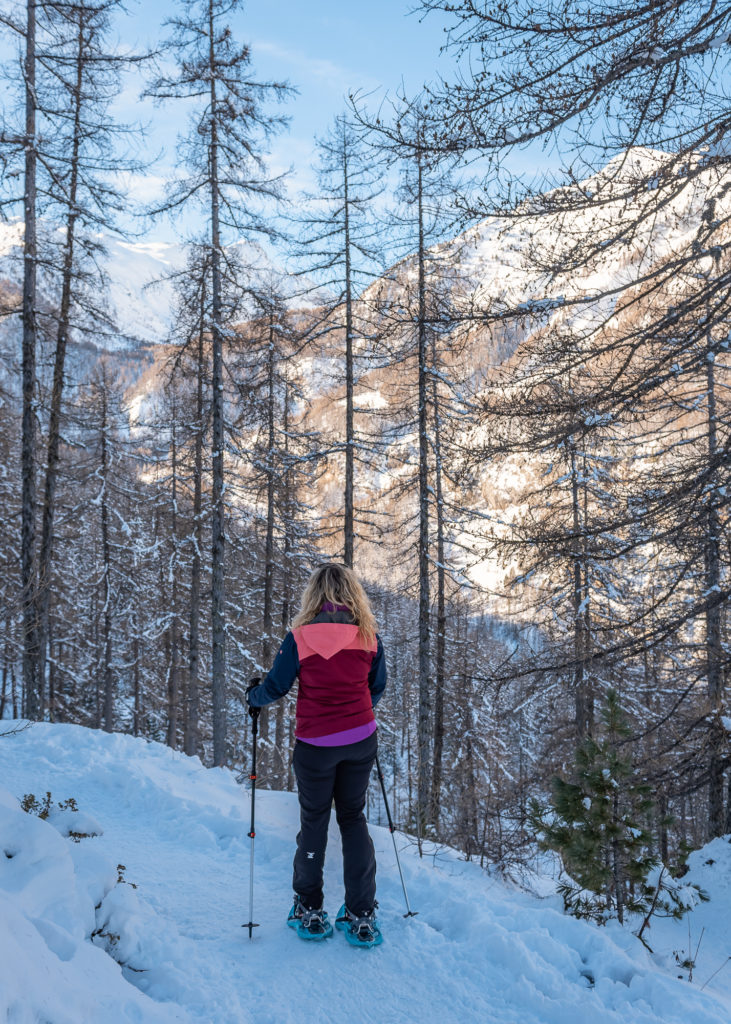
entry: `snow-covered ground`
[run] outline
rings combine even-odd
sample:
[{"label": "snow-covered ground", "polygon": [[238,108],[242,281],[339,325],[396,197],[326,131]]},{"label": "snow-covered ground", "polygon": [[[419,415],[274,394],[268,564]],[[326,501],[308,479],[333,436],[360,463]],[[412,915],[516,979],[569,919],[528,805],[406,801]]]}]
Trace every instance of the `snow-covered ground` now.
[{"label": "snow-covered ground", "polygon": [[[296,796],[262,792],[258,798],[255,919],[260,925],[251,941],[241,925],[248,919],[248,793],[227,770],[209,768],[162,745],[67,725],[38,724],[19,734],[0,738],[0,1023],[107,1024],[172,1022],[283,1024],[333,1019],[351,1022],[533,1024],[726,1024],[731,1014],[731,968],[722,969],[702,992],[701,987],[730,954],[731,844],[719,839],[691,857],[691,878],[706,887],[713,899],[681,923],[657,922],[651,933],[654,957],[626,930],[615,924],[603,929],[564,916],[554,895],[540,900],[508,885],[448,851],[424,860],[401,838],[403,867],[411,901],[420,916],[406,920],[389,832],[372,827],[379,863],[379,899],[384,945],[367,951],[350,948],[339,933],[325,943],[304,944],[284,923],[290,900],[291,860],[297,821]],[[50,790],[54,806],[73,796],[80,813],[55,811],[46,822],[21,810],[17,800],[29,792],[41,799]],[[339,845],[333,832],[326,867],[327,909],[334,914],[342,898]],[[692,984],[677,963],[690,943],[694,951],[704,928]],[[70,831],[103,833],[75,842],[65,836]],[[111,948],[123,968],[103,950]]]}]

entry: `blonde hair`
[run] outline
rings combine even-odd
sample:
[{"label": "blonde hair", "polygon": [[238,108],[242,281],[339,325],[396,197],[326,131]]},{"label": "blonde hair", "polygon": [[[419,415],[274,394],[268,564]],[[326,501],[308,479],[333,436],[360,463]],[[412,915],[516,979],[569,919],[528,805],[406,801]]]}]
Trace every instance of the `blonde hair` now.
[{"label": "blonde hair", "polygon": [[364,642],[371,645],[376,638],[377,624],[371,608],[369,599],[362,585],[353,571],[344,565],[336,562],[328,562],[317,567],[311,575],[302,595],[299,611],[293,622],[293,629],[310,623],[316,618],[325,602],[346,606],[351,613]]}]

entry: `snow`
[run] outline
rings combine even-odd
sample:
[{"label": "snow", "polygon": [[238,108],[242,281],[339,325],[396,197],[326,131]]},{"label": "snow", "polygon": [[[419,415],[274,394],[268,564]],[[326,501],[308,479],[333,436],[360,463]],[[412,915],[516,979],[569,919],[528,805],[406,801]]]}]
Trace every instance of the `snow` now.
[{"label": "snow", "polygon": [[116,874],[107,858],[64,839],[51,824],[21,811],[12,795],[0,786],[0,1019],[17,1024],[46,1021],[58,1024],[111,1021],[126,1022],[163,1022],[187,1019],[176,1007],[155,1004],[126,982],[118,965],[101,949],[87,940],[95,926],[95,901],[114,884]]},{"label": "snow", "polygon": [[731,32],[725,32],[711,39],[707,45],[709,49],[719,48],[725,45],[731,41]]},{"label": "snow", "polygon": [[[317,1019],[330,1010],[354,1023],[427,1021],[538,1024],[688,1024],[724,1024],[731,1010],[731,986],[722,969],[704,991],[687,981],[673,954],[689,943],[687,922],[661,921],[651,929],[652,957],[630,932],[613,923],[604,929],[563,915],[556,897],[537,899],[444,849],[421,861],[405,837],[399,836],[405,879],[416,918],[406,919],[390,835],[384,828],[371,826],[378,857],[380,917],[386,940],[376,951],[353,950],[338,935],[324,944],[305,944],[286,928],[297,805],[294,794],[262,791],[257,798],[256,929],[252,941],[241,926],[248,918],[248,794],[227,769],[211,769],[157,743],[67,725],[40,724],[0,742],[0,972],[0,1021],[73,1024],[115,1021],[286,1024]],[[695,975],[703,983],[721,963],[728,947],[727,917],[731,890],[731,845],[719,839],[692,857],[690,879],[704,885],[715,898],[690,914],[693,949],[702,928],[706,929]],[[49,789],[55,805],[73,796],[81,814],[93,817],[104,834],[73,843],[48,822],[19,810],[18,798],[29,792],[42,796]],[[326,905],[332,914],[341,900],[339,844],[333,832],[326,861]]]},{"label": "snow", "polygon": [[355,405],[357,409],[362,410],[366,409],[373,410],[381,410],[388,407],[388,400],[384,397],[379,389],[372,389],[374,390],[363,391],[356,394],[354,398]]}]

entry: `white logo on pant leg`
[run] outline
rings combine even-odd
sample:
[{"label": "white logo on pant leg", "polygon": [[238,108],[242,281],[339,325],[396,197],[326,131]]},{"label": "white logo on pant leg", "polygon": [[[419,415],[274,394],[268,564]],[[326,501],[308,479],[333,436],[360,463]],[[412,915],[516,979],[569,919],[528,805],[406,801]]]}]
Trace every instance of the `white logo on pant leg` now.
[{"label": "white logo on pant leg", "polygon": [[307,852],[307,858],[310,859],[314,859],[314,851],[310,852]]}]

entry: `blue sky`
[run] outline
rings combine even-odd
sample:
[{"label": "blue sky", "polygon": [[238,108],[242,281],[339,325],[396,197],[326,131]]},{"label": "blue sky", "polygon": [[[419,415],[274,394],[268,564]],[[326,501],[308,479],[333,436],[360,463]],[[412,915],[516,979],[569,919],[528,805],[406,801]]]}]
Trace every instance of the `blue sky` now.
[{"label": "blue sky", "polygon": [[[380,93],[398,90],[402,84],[412,94],[441,69],[446,75],[451,65],[451,58],[438,55],[444,36],[441,23],[434,16],[422,21],[412,13],[413,0],[372,0],[367,4],[333,0],[251,0],[231,20],[236,39],[251,44],[253,69],[260,79],[286,80],[300,91],[285,107],[291,118],[290,130],[274,142],[269,163],[273,172],[295,167],[290,190],[312,184],[310,171],[315,135],[325,133],[333,118],[343,110],[349,90]],[[130,78],[117,106],[120,118],[150,123],[149,150],[164,150],[161,160],[144,176],[132,182],[136,199],[151,199],[174,162],[176,132],[184,126],[184,115],[171,104],[162,109],[139,100],[140,82]],[[151,0],[130,4],[130,17],[119,20],[118,29],[123,44],[153,47],[163,36],[162,21],[176,9],[172,0]],[[160,223],[150,233],[159,240],[173,238],[177,232],[169,225]]]}]

